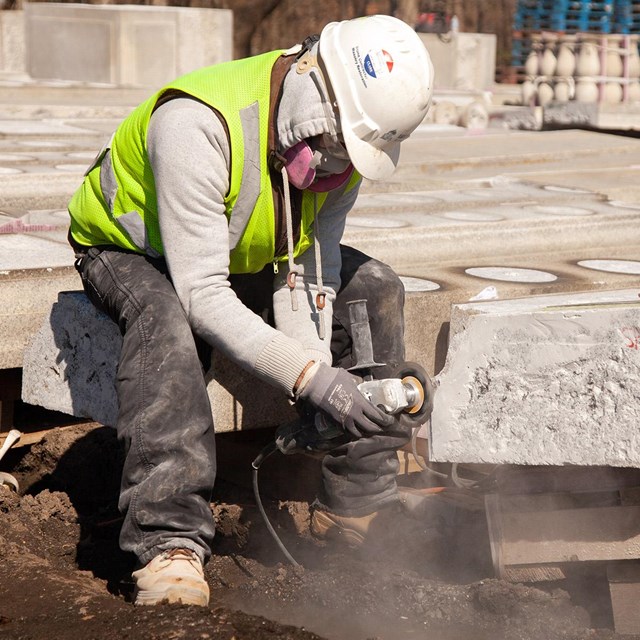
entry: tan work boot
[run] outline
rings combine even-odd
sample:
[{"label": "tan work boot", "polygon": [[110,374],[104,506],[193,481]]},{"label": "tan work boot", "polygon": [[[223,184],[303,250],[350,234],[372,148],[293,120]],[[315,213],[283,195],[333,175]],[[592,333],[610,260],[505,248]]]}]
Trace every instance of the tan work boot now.
[{"label": "tan work boot", "polygon": [[[432,542],[441,537],[441,523],[443,519],[438,505],[433,505],[429,511],[425,510],[416,518],[406,507],[402,498],[400,502],[385,505],[373,513],[359,517],[337,515],[330,511],[315,509],[312,514],[310,524],[311,533],[316,537],[344,542],[353,548],[361,547],[365,541],[370,549],[370,545],[379,546],[396,545],[401,540],[418,538],[424,542],[428,540]],[[447,504],[442,508],[451,509]]]},{"label": "tan work boot", "polygon": [[207,606],[209,601],[209,587],[204,578],[202,563],[196,554],[188,549],[175,548],[165,551],[153,559],[143,568],[131,573],[136,583],[134,605],[154,605],[162,603],[176,603]]},{"label": "tan work boot", "polygon": [[358,547],[362,545],[372,523],[379,515],[378,511],[372,513],[361,517],[341,516],[331,512],[315,509],[311,517],[310,527],[313,535],[319,538],[324,538],[344,541],[347,544],[352,547]]}]

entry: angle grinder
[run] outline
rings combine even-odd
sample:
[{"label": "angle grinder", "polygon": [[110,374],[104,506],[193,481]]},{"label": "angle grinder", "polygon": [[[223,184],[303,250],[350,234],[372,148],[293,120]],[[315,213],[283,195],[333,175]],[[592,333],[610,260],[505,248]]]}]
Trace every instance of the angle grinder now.
[{"label": "angle grinder", "polygon": [[390,378],[365,380],[357,386],[359,391],[374,405],[389,414],[395,415],[417,427],[422,425],[430,417],[433,406],[433,384],[427,373],[419,364],[411,362],[404,362]]},{"label": "angle grinder", "polygon": [[[373,351],[366,300],[355,300],[348,303],[353,352],[356,364],[347,370],[359,381],[357,387],[366,399],[383,411],[396,417],[402,425],[419,429],[430,417],[433,406],[433,383],[423,367],[413,362],[403,362],[393,370],[390,377],[378,379],[373,377],[373,371],[385,364],[374,362]],[[319,410],[279,427],[276,432],[276,446],[284,455],[303,452],[324,452],[333,448],[348,438],[342,426],[331,420]]]}]

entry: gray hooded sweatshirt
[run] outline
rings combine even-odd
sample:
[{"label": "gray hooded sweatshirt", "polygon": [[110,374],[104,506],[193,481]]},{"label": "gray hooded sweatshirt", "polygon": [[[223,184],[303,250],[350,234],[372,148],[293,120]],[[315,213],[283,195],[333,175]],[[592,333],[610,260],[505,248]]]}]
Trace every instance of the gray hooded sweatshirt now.
[{"label": "gray hooded sweatshirt", "polygon": [[[329,195],[318,218],[316,229],[320,239],[323,288],[326,294],[326,336],[319,338],[314,301],[317,290],[315,253],[313,246],[295,260],[300,275],[296,283],[298,310],[292,311],[290,290],[286,282],[287,268],[282,268],[275,277],[273,295],[275,329],[241,303],[230,286],[228,221],[225,215],[224,198],[229,188],[230,148],[223,124],[213,110],[199,102],[188,98],[176,98],[160,106],[151,117],[147,139],[149,156],[156,184],[159,222],[167,264],[178,296],[194,331],[215,348],[245,369],[290,395],[302,371],[311,360],[331,363],[330,347],[332,306],[339,288],[341,263],[339,243],[343,233],[347,214],[356,199],[358,187],[343,195],[340,189]],[[277,128],[280,149],[284,151],[303,139],[330,132],[318,89],[309,73],[298,75],[293,67],[286,75],[277,117]]]}]

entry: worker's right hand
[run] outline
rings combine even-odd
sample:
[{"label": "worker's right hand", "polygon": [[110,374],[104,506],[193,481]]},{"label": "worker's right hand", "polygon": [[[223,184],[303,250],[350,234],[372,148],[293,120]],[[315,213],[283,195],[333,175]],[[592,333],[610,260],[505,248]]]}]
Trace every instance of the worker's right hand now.
[{"label": "worker's right hand", "polygon": [[385,427],[390,427],[394,422],[394,417],[380,410],[365,398],[359,390],[353,377],[344,369],[330,367],[322,362],[313,366],[307,374],[297,394],[297,398],[307,401],[336,421],[353,436],[357,438],[374,435],[382,432]]}]

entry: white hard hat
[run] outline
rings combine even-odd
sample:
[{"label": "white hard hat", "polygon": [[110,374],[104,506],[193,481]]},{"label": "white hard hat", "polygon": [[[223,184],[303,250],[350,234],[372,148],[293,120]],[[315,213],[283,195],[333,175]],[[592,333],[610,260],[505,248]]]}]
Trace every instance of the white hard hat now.
[{"label": "white hard hat", "polygon": [[322,30],[319,43],[319,57],[336,100],[343,137],[351,160],[358,171],[367,178],[374,180],[389,177],[397,165],[401,141],[407,138],[426,116],[433,92],[433,66],[428,53],[418,34],[408,24],[391,16],[375,15],[346,21],[330,23]]}]

